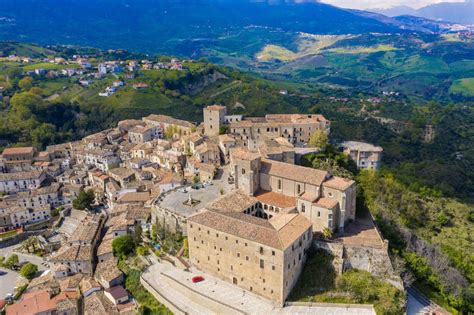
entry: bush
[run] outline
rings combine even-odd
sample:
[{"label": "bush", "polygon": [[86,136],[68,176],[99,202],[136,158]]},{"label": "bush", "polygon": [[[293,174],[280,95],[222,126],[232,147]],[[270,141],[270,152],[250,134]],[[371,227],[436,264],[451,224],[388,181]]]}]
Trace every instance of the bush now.
[{"label": "bush", "polygon": [[34,264],[29,262],[22,266],[19,273],[20,273],[20,275],[29,280],[33,279],[38,271],[38,267]]},{"label": "bush", "polygon": [[20,264],[19,263],[19,258],[17,254],[11,254],[6,260],[4,264],[5,267],[11,269],[16,265]]},{"label": "bush", "polygon": [[166,307],[160,303],[141,285],[140,280],[140,271],[136,269],[130,269],[126,277],[125,285],[126,289],[130,292],[137,301],[145,314],[166,314],[164,315],[172,314]]},{"label": "bush", "polygon": [[136,251],[137,255],[144,256],[148,255],[149,252],[147,248],[142,246],[138,246],[136,249]]},{"label": "bush", "polygon": [[128,255],[132,253],[135,247],[134,240],[132,236],[130,235],[125,235],[117,237],[113,240],[112,245],[113,252],[114,256],[119,258],[120,259],[125,259]]}]

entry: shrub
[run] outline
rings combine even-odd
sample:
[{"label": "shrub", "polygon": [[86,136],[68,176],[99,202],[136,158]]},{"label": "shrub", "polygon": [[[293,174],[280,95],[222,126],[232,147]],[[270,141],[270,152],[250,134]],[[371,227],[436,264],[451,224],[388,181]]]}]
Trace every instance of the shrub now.
[{"label": "shrub", "polygon": [[34,264],[29,262],[27,263],[21,267],[20,271],[20,275],[29,280],[33,279],[38,271],[38,267]]},{"label": "shrub", "polygon": [[130,235],[124,235],[118,237],[113,240],[112,245],[113,252],[114,256],[119,258],[120,259],[125,259],[129,254],[133,252],[135,246],[134,245],[134,240],[132,236]]}]

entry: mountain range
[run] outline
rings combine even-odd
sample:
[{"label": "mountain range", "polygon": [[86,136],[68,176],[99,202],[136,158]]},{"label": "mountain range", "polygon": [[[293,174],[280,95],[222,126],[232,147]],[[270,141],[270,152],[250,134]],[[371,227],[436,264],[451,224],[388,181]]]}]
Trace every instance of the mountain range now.
[{"label": "mountain range", "polygon": [[434,20],[465,24],[474,24],[474,0],[468,0],[465,2],[443,2],[429,5],[418,9],[414,9],[408,6],[397,6],[386,9],[371,9],[370,11],[392,17],[404,15],[409,15]]},{"label": "mountain range", "polygon": [[301,32],[315,34],[401,33],[409,31],[431,32],[414,24],[367,12],[343,9],[318,2],[226,0],[40,0],[25,0],[9,1],[1,0],[0,5],[0,40],[16,40],[41,44],[74,44],[107,48],[123,48],[146,52],[189,53],[190,41],[194,43],[202,41],[219,41],[229,36],[234,36],[243,29],[260,28],[260,33],[265,33],[265,38],[283,37],[282,32]]}]

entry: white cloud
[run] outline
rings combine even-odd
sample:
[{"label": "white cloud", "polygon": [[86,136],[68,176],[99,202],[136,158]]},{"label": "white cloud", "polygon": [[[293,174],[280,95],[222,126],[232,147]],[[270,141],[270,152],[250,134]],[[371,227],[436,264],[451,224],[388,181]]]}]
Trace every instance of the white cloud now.
[{"label": "white cloud", "polygon": [[463,2],[463,0],[320,0],[322,2],[345,8],[360,9],[365,9],[372,8],[370,9],[379,8],[387,8],[396,6],[405,5],[417,9],[434,3],[447,2]]}]

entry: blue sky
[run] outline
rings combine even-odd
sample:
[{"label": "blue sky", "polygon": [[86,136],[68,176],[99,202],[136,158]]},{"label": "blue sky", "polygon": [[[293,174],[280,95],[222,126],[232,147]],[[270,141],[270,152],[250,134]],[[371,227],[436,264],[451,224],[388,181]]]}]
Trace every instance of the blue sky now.
[{"label": "blue sky", "polygon": [[321,0],[321,2],[327,3],[342,7],[349,8],[359,9],[376,8],[387,8],[395,6],[404,5],[409,6],[416,9],[430,4],[442,2],[464,2],[461,0]]}]

